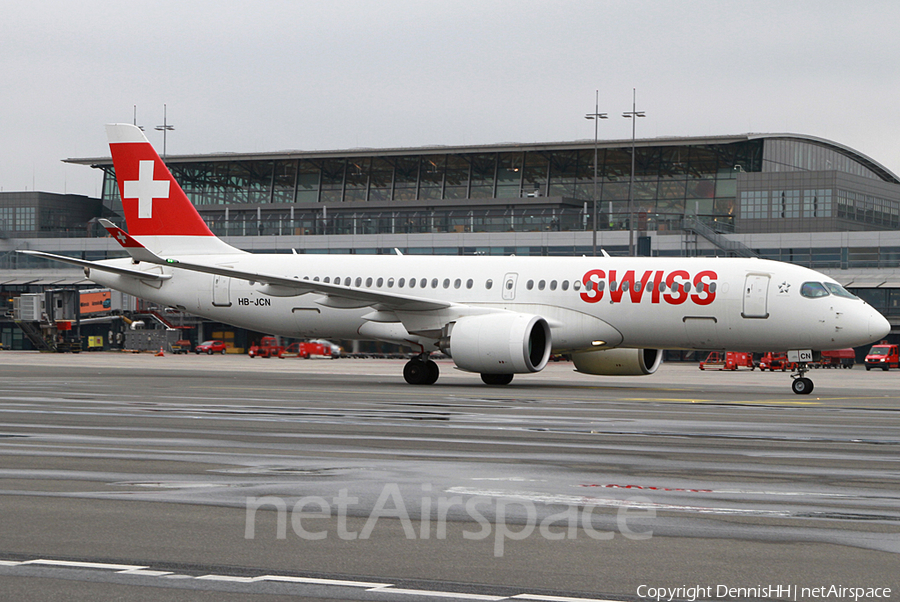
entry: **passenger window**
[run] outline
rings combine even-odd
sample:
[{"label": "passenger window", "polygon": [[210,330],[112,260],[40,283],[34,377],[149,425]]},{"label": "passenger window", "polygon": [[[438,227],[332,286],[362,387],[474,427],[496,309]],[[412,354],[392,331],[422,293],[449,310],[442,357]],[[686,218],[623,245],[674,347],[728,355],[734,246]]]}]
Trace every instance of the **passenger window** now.
[{"label": "passenger window", "polygon": [[552,280],[550,283],[550,289],[551,291],[555,291],[557,287],[557,282],[556,280]]},{"label": "passenger window", "polygon": [[540,280],[538,284],[538,289],[540,290],[544,290],[546,285],[546,284],[545,280]]},{"label": "passenger window", "polygon": [[563,280],[561,283],[561,287],[563,291],[567,291],[569,287],[569,283],[567,280]]},{"label": "passenger window", "polygon": [[399,288],[403,288],[405,285],[405,278],[400,278],[398,282],[398,286]]},{"label": "passenger window", "polygon": [[617,282],[615,281],[611,281],[609,285],[609,289],[611,292],[615,292],[617,289]]},{"label": "passenger window", "polygon": [[394,285],[394,280],[393,278],[389,278],[387,282],[387,284],[388,288],[392,288]]},{"label": "passenger window", "polygon": [[[585,285],[585,289],[588,291],[592,291],[594,286],[594,281],[590,280],[589,279]],[[576,289],[577,291],[577,286]]]},{"label": "passenger window", "polygon": [[527,290],[532,290],[534,287],[534,281],[532,280],[528,280],[526,286]]},{"label": "passenger window", "polygon": [[362,283],[362,279],[361,277],[357,277],[355,281],[355,286],[360,287]]},{"label": "passenger window", "polygon": [[449,288],[450,284],[450,279],[444,279],[443,284],[443,288],[445,289]]},{"label": "passenger window", "polygon": [[313,278],[313,281],[317,281],[316,282],[320,281],[320,278],[317,276]]},{"label": "passenger window", "polygon": [[573,290],[578,291],[581,289],[581,282],[580,280],[576,280],[574,281],[573,282]]},{"label": "passenger window", "polygon": [[492,279],[488,279],[485,284],[485,288],[488,290],[490,290],[491,289],[493,284]]},{"label": "passenger window", "polygon": [[372,277],[368,277],[366,280],[365,286],[367,287],[371,287],[373,282],[373,278]]},{"label": "passenger window", "polygon": [[461,286],[461,280],[459,279],[455,279],[454,283],[454,287],[455,289],[459,289]]},{"label": "passenger window", "polygon": [[472,279],[468,279],[466,283],[466,288],[468,289],[472,289],[474,284],[474,283]]},{"label": "passenger window", "polygon": [[431,288],[437,288],[438,286],[438,280],[437,278],[433,278],[431,282]]},{"label": "passenger window", "polygon": [[384,279],[380,277],[377,279],[376,286],[380,288],[383,286],[384,280]]},{"label": "passenger window", "polygon": [[[422,278],[419,284],[420,288],[426,288],[427,284],[427,280],[426,278]],[[437,280],[435,279],[433,282],[433,287],[436,287]]]},{"label": "passenger window", "polygon": [[330,277],[325,276],[323,280],[324,283],[330,283]]},{"label": "passenger window", "polygon": [[801,285],[800,292],[801,296],[808,298],[818,298],[828,296],[829,292],[823,284],[818,282],[806,282]]}]

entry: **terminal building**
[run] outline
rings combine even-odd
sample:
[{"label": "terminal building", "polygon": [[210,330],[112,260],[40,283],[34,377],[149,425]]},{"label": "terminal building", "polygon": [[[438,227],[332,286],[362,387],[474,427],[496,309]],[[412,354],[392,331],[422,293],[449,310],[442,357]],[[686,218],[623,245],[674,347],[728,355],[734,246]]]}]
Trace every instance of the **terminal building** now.
[{"label": "terminal building", "polygon": [[[792,134],[752,134],[748,135],[469,146],[212,154],[168,156],[166,162],[213,232],[235,247],[262,253],[297,253],[404,254],[587,255],[598,253],[662,256],[731,255],[756,256],[789,262],[824,271],[877,308],[900,328],[900,180],[896,174],[860,152],[829,140]],[[65,160],[103,171],[102,199],[43,193],[0,193],[0,294],[5,302],[16,295],[62,286],[90,286],[76,270],[55,267],[42,260],[13,253],[16,248],[36,249],[93,260],[124,255],[95,220],[101,216],[125,226],[110,157]],[[19,346],[13,329],[0,323],[4,346]]]}]

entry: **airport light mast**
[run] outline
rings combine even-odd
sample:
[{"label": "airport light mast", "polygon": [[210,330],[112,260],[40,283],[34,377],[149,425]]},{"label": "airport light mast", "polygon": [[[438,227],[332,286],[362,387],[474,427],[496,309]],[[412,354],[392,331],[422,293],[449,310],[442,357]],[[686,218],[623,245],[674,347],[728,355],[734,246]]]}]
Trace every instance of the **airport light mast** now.
[{"label": "airport light mast", "polygon": [[155,127],[154,129],[158,131],[162,131],[164,140],[163,149],[163,158],[167,157],[166,150],[166,146],[167,132],[174,130],[174,126],[167,123],[167,106],[168,105],[164,104],[164,124]]},{"label": "airport light mast", "polygon": [[599,113],[599,90],[596,90],[595,109],[594,113],[586,114],[585,118],[594,121],[595,130],[594,135],[593,180],[592,213],[592,255],[597,257],[597,210],[598,196],[597,192],[598,180],[598,128],[599,120],[608,118],[607,113]]},{"label": "airport light mast", "polygon": [[636,89],[633,88],[633,106],[631,112],[623,112],[622,117],[632,119],[632,136],[631,159],[631,169],[629,183],[628,208],[629,214],[629,256],[635,256],[634,233],[634,209],[633,190],[635,167],[635,142],[636,122],[638,117],[645,117],[645,111],[636,111]]}]

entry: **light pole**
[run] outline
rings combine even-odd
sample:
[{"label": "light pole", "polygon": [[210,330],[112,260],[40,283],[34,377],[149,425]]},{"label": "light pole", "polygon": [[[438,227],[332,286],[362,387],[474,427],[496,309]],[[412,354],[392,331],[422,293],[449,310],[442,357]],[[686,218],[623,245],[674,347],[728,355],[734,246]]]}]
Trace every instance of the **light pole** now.
[{"label": "light pole", "polygon": [[629,185],[628,205],[629,217],[629,256],[635,256],[634,235],[634,212],[633,189],[635,166],[635,131],[636,121],[638,117],[645,117],[645,112],[641,111],[636,111],[636,91],[633,87],[633,106],[631,112],[623,112],[622,117],[632,119],[632,135],[631,158],[631,167]]},{"label": "light pole", "polygon": [[153,128],[158,131],[162,131],[164,136],[163,157],[165,160],[166,156],[166,135],[168,131],[174,130],[174,126],[167,124],[167,106],[168,105],[164,104],[164,124]]},{"label": "light pole", "polygon": [[597,193],[598,175],[598,128],[599,120],[608,118],[607,113],[599,113],[599,90],[597,90],[595,101],[595,112],[591,114],[586,114],[585,118],[594,121],[595,128],[594,143],[594,154],[593,163],[594,173],[593,177],[592,230],[592,255],[597,257],[597,207],[598,197]]}]

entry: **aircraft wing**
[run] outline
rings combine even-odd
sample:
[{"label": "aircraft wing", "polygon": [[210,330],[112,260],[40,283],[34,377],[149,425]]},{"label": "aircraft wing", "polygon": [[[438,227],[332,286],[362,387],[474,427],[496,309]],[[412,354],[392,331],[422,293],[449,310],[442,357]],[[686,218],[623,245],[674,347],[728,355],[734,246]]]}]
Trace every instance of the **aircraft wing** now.
[{"label": "aircraft wing", "polygon": [[222,265],[203,264],[180,260],[176,258],[163,258],[155,254],[134,238],[107,220],[102,219],[98,222],[109,232],[132,257],[136,261],[143,261],[193,271],[235,278],[265,285],[259,290],[264,294],[281,297],[295,296],[311,293],[319,293],[327,296],[320,304],[332,307],[348,308],[372,306],[375,310],[412,311],[431,311],[445,309],[455,304],[447,302],[404,295],[374,291],[335,284],[330,284],[279,275],[245,271]]},{"label": "aircraft wing", "polygon": [[454,304],[447,302],[343,286],[270,274],[246,271],[224,266],[192,263],[171,258],[163,261],[162,265],[193,271],[225,276],[265,285],[259,292],[273,296],[295,296],[310,293],[317,293],[327,295],[328,299],[322,304],[334,307],[355,307],[378,306],[393,310],[416,311],[428,311],[446,309]]}]

